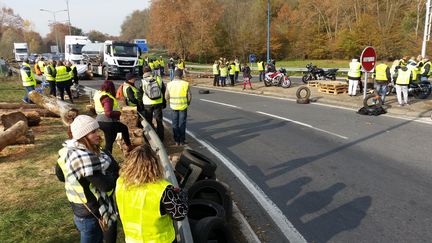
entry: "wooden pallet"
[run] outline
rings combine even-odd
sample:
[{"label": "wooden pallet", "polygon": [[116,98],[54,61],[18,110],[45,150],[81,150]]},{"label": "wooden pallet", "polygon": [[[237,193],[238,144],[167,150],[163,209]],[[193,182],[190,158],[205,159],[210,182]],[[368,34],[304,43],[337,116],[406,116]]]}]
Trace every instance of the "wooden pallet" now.
[{"label": "wooden pallet", "polygon": [[319,88],[318,91],[324,93],[331,94],[335,95],[348,93],[348,91],[347,87],[340,87],[338,88]]},{"label": "wooden pallet", "polygon": [[319,87],[320,83],[319,81],[308,81],[307,84],[307,86],[312,87]]},{"label": "wooden pallet", "polygon": [[319,87],[325,89],[329,88],[332,89],[344,88],[348,88],[348,84],[340,82],[324,82],[320,83]]}]

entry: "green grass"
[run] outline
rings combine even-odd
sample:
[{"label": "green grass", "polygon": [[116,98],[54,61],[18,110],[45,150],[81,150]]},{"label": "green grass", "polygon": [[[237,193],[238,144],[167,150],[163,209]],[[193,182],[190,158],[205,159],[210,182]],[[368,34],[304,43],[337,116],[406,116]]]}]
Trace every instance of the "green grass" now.
[{"label": "green grass", "polygon": [[18,76],[14,76],[10,77],[1,77],[0,80],[0,102],[20,102],[23,97],[25,93],[25,90],[20,81]]}]

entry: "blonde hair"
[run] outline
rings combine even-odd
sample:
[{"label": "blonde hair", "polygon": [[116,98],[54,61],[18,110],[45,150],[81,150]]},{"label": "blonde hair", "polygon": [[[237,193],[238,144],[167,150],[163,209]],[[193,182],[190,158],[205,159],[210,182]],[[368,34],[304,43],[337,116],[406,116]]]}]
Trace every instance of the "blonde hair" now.
[{"label": "blonde hair", "polygon": [[122,177],[126,186],[141,185],[147,183],[153,183],[163,178],[162,167],[157,158],[155,154],[149,145],[145,144],[132,150],[127,158],[124,162],[120,170],[120,177]]}]

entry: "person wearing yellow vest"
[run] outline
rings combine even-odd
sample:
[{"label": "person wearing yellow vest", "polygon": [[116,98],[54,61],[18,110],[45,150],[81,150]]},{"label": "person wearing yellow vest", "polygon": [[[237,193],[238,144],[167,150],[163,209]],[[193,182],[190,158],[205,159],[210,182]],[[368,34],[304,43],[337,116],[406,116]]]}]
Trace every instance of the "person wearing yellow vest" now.
[{"label": "person wearing yellow vest", "polygon": [[[140,96],[139,91],[135,86],[136,77],[131,73],[127,73],[129,74],[126,74],[126,80],[123,84],[122,91],[123,93],[123,97],[125,97],[126,106],[137,107],[137,111],[141,111],[142,109],[142,102],[139,96]],[[146,66],[144,69],[150,70],[150,68]]]},{"label": "person wearing yellow vest", "polygon": [[228,68],[223,62],[222,65],[221,63],[219,67],[220,69],[220,86],[225,87],[226,85],[226,79],[228,75]]},{"label": "person wearing yellow vest", "polygon": [[50,95],[56,97],[56,84],[55,80],[56,74],[55,66],[53,64],[55,63],[51,60],[50,59],[47,63],[47,64],[45,67],[44,74],[46,81],[48,81],[50,89]]},{"label": "person wearing yellow vest", "polygon": [[[164,98],[166,87],[160,76],[152,76],[150,70],[145,70],[143,76],[141,88],[142,87],[141,93],[142,93],[143,112],[142,113],[147,122],[154,128],[158,136],[162,143],[164,140],[163,112],[163,110],[166,106],[165,96]],[[154,126],[153,121],[154,117],[156,122],[156,127]],[[157,85],[150,89],[152,83]],[[155,90],[154,92],[151,90]]]},{"label": "person wearing yellow vest", "polygon": [[[108,154],[100,150],[99,144],[101,139],[98,132],[99,126],[97,121],[92,117],[85,115],[78,115],[70,125],[68,134],[70,139],[65,141],[62,148],[59,152],[59,158],[56,165],[56,175],[59,180],[65,182],[66,195],[74,214],[73,220],[80,233],[80,242],[94,242],[98,243],[107,242],[115,242],[117,229],[117,218],[114,209],[114,205],[112,197],[113,191],[115,187],[119,169],[117,162]],[[99,218],[108,228],[107,232],[103,232],[98,222]]]},{"label": "person wearing yellow vest", "polygon": [[216,59],[212,67],[212,71],[214,78],[213,82],[213,86],[219,86],[219,78],[220,76],[219,63]]},{"label": "person wearing yellow vest", "polygon": [[174,72],[176,64],[175,63],[174,59],[171,57],[168,62],[169,76],[170,74],[170,80],[171,82],[174,78]]},{"label": "person wearing yellow vest", "polygon": [[178,61],[177,65],[177,69],[180,69],[183,73],[184,76],[185,74],[185,63],[183,59],[181,58],[179,58]]},{"label": "person wearing yellow vest", "polygon": [[421,81],[428,81],[429,75],[430,77],[431,69],[431,62],[427,56],[426,55],[422,61],[423,65],[420,70],[420,77]]},{"label": "person wearing yellow vest", "polygon": [[105,151],[112,153],[113,144],[117,136],[120,132],[129,152],[132,148],[132,145],[130,139],[128,128],[126,125],[120,122],[121,111],[116,98],[115,97],[115,87],[112,81],[108,80],[105,80],[101,87],[99,91],[95,92],[93,99],[94,101],[96,114],[97,114],[96,121],[97,119],[100,129],[104,132],[105,140]]},{"label": "person wearing yellow vest", "polygon": [[137,64],[138,70],[138,75],[141,77],[143,74],[144,60],[141,55],[140,57],[139,55]]},{"label": "person wearing yellow vest", "polygon": [[357,88],[359,81],[361,78],[361,65],[359,61],[358,63],[358,59],[352,59],[352,60],[349,65],[348,79],[349,83],[348,94],[350,96],[356,96]]},{"label": "person wearing yellow vest", "polygon": [[22,64],[20,70],[20,74],[22,82],[22,83],[26,90],[26,92],[23,99],[22,100],[26,103],[33,103],[28,97],[28,93],[35,89],[36,84],[36,80],[29,64],[29,63],[28,59],[25,59]]},{"label": "person wearing yellow vest", "polygon": [[[402,66],[404,67],[399,68],[396,78],[396,86],[395,84],[396,90],[397,98],[399,105],[400,106],[409,105],[408,102],[408,87],[410,83],[412,80],[412,73],[410,69],[409,70],[406,66]],[[402,97],[402,93],[403,95],[403,100]]]},{"label": "person wearing yellow vest", "polygon": [[159,59],[154,59],[153,63],[154,65],[153,76],[160,76],[160,64]]},{"label": "person wearing yellow vest", "polygon": [[160,72],[160,76],[163,77],[165,74],[165,62],[162,56],[160,56],[158,62],[159,60],[160,69],[159,67]]},{"label": "person wearing yellow vest", "polygon": [[183,220],[186,216],[188,212],[188,203],[187,194],[179,188],[175,188],[171,183],[164,179],[163,168],[157,157],[148,144],[145,144],[134,149],[123,163],[120,172],[115,191],[116,202],[120,218],[122,222],[126,243],[146,242],[159,243],[174,243],[176,234],[172,220],[178,221]]},{"label": "person wearing yellow vest", "polygon": [[233,86],[234,86],[235,82],[234,84],[235,80],[235,63],[233,62],[231,62],[228,69],[229,69],[230,85]]},{"label": "person wearing yellow vest", "polygon": [[192,95],[189,88],[189,83],[183,80],[182,79],[183,75],[183,71],[178,68],[175,72],[175,78],[170,82],[167,85],[165,96],[166,99],[169,104],[172,111],[172,127],[173,131],[174,139],[176,146],[185,145],[186,131],[187,109],[192,99]]},{"label": "person wearing yellow vest", "polygon": [[241,70],[241,66],[239,61],[236,57],[234,61],[235,65],[235,75],[234,79],[237,84],[238,81],[239,73]]},{"label": "person wearing yellow vest", "polygon": [[257,65],[258,70],[259,74],[259,82],[262,82],[263,81],[265,77],[264,74],[265,76],[264,70],[265,70],[264,66],[264,62],[262,60],[258,60]]},{"label": "person wearing yellow vest", "polygon": [[388,86],[391,81],[391,76],[390,69],[387,64],[386,64],[382,61],[380,61],[378,65],[376,67],[374,71],[375,81],[375,88],[377,92],[381,97],[382,102],[384,105],[386,93],[388,89]]},{"label": "person wearing yellow vest", "polygon": [[61,61],[57,61],[56,70],[56,84],[57,88],[59,91],[61,100],[64,100],[64,92],[66,91],[69,97],[71,103],[73,103],[73,99],[70,87],[71,87],[72,83],[72,78],[70,75],[70,71],[71,71],[70,67],[65,66],[63,62]]}]

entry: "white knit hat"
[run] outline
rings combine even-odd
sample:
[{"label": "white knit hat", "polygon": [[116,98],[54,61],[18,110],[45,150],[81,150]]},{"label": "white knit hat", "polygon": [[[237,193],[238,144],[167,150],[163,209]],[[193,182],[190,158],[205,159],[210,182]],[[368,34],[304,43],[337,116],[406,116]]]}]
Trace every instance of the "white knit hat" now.
[{"label": "white knit hat", "polygon": [[89,116],[85,115],[78,115],[71,124],[70,127],[71,127],[72,137],[77,140],[83,137],[84,137],[91,132],[99,128],[99,125],[97,121],[93,118]]}]

